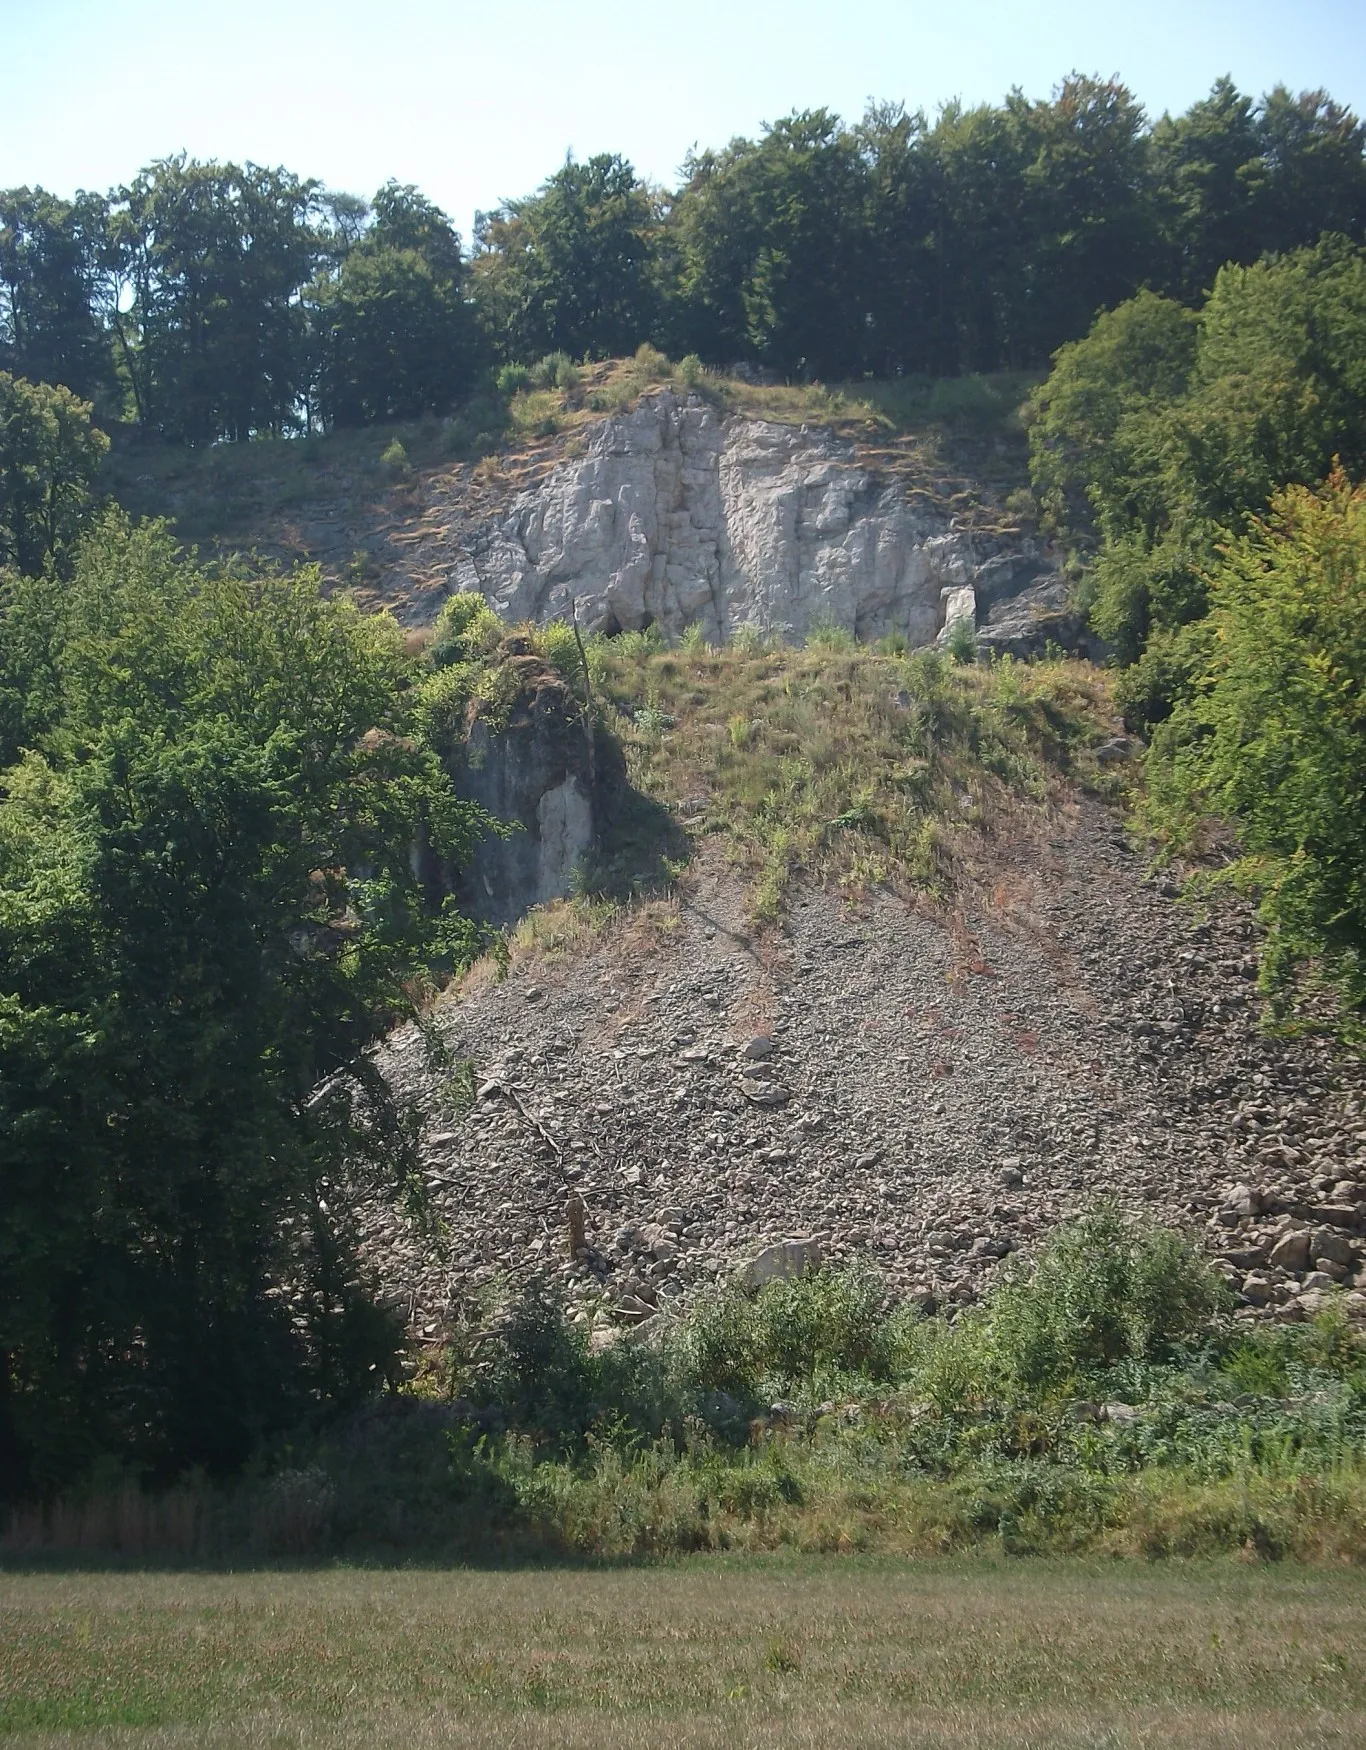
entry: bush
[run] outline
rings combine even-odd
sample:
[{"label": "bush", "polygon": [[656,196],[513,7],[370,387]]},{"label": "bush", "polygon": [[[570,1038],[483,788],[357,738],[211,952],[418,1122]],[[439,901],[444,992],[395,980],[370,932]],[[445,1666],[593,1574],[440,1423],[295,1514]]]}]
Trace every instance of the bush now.
[{"label": "bush", "polygon": [[1228,1290],[1187,1243],[1163,1229],[1140,1234],[1114,1210],[1103,1210],[1059,1229],[1031,1270],[1008,1277],[992,1295],[983,1318],[987,1370],[1013,1389],[1049,1393],[1072,1385],[1089,1373],[1127,1360],[1154,1361],[1204,1332],[1214,1314],[1229,1301]]},{"label": "bush", "polygon": [[568,1320],[562,1293],[546,1279],[532,1279],[507,1309],[483,1388],[489,1400],[498,1405],[512,1427],[530,1433],[537,1443],[563,1452],[580,1443],[598,1415],[597,1372],[583,1331]]},{"label": "bush", "polygon": [[568,391],[578,386],[581,379],[581,372],[565,352],[558,351],[546,355],[530,369],[529,380],[531,386],[540,389],[556,389]]},{"label": "bush", "polygon": [[825,1270],[800,1278],[766,1284],[753,1298],[730,1286],[698,1301],[681,1340],[685,1372],[695,1393],[723,1392],[741,1398],[799,1392],[815,1383],[825,1386],[837,1375],[861,1375],[869,1379],[888,1377],[900,1325],[887,1316],[884,1286],[872,1270],[858,1267],[839,1271]]},{"label": "bush", "polygon": [[405,446],[396,436],[386,445],[379,458],[381,467],[388,473],[396,477],[405,478],[411,474],[411,466]]},{"label": "bush", "polygon": [[952,661],[961,664],[976,663],[978,651],[976,627],[967,617],[960,617],[953,622],[945,642],[945,648]]},{"label": "bush", "polygon": [[851,651],[855,646],[854,633],[827,615],[818,615],[810,622],[805,641],[808,648],[840,653]]},{"label": "bush", "polygon": [[496,375],[496,386],[499,394],[508,399],[525,390],[532,384],[532,370],[522,363],[508,362],[501,366]]},{"label": "bush", "polygon": [[549,622],[535,630],[534,639],[536,650],[561,676],[572,689],[581,692],[587,679],[583,657],[580,652],[579,639],[572,624],[557,620]]},{"label": "bush", "polygon": [[647,342],[641,344],[634,353],[633,366],[636,374],[648,381],[667,381],[673,374],[673,367],[668,356]]},{"label": "bush", "polygon": [[459,592],[448,598],[438,615],[428,656],[433,667],[439,669],[485,656],[497,647],[504,630],[502,622],[478,592]]},{"label": "bush", "polygon": [[1201,670],[1154,741],[1148,769],[1153,788],[1152,820],[1177,844],[1190,841],[1208,812],[1235,824],[1243,852],[1231,875],[1258,889],[1266,927],[1263,988],[1281,993],[1302,964],[1318,961],[1336,976],[1347,1008],[1349,1028],[1366,1029],[1366,796],[1361,777],[1366,755],[1366,487],[1354,487],[1339,470],[1320,491],[1294,487],[1274,498],[1271,515],[1226,549],[1211,577],[1209,632]]}]

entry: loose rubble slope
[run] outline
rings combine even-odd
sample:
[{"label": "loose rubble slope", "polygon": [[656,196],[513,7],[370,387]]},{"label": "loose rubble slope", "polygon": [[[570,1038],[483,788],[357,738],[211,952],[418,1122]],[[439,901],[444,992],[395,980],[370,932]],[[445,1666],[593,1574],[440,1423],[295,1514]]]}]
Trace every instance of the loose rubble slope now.
[{"label": "loose rubble slope", "polygon": [[[820,887],[800,891],[781,930],[753,933],[745,884],[716,850],[701,854],[673,899],[624,918],[579,956],[531,958],[442,1007],[436,1018],[453,1054],[472,1063],[479,1097],[458,1119],[414,1029],[396,1033],[382,1057],[386,1074],[425,1103],[425,1177],[449,1241],[425,1239],[390,1210],[371,1212],[366,1247],[423,1339],[432,1340],[498,1278],[551,1269],[595,1325],[652,1317],[784,1236],[816,1237],[827,1260],[871,1259],[895,1291],[947,1306],[975,1299],[1004,1258],[1092,1200],[1111,1197],[1153,1219],[1200,1231],[1245,1299],[1242,1317],[1303,1317],[1366,1256],[1366,1124],[1360,1072],[1320,1040],[1272,1041],[1258,1031],[1253,925],[1236,905],[1201,918],[1163,880],[1147,878],[1117,815],[1098,800],[1073,796],[1042,825],[1024,822],[998,852],[992,885],[973,910],[949,914],[887,891],[853,904]],[[570,1260],[565,1216],[575,1194],[584,1203],[586,1247]]]}]

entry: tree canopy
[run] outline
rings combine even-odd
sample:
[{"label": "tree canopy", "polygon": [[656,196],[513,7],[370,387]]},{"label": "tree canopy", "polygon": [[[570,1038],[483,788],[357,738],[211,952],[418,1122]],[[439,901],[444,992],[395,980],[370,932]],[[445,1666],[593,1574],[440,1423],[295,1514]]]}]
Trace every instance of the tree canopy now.
[{"label": "tree canopy", "polygon": [[1319,490],[1296,485],[1274,495],[1268,514],[1223,548],[1209,575],[1209,616],[1203,658],[1189,690],[1157,733],[1150,762],[1156,825],[1179,842],[1187,842],[1210,812],[1236,824],[1240,847],[1232,875],[1256,888],[1265,925],[1264,984],[1276,994],[1304,963],[1319,963],[1338,981],[1359,1037],[1366,1004],[1366,488],[1353,486],[1339,469]]},{"label": "tree canopy", "polygon": [[1029,408],[1033,484],[1056,531],[1097,552],[1088,583],[1093,621],[1124,665],[1135,665],[1123,695],[1138,721],[1165,714],[1181,681],[1185,626],[1202,618],[1206,602],[1205,574],[1225,531],[1239,532],[1287,485],[1320,483],[1338,458],[1354,476],[1366,468],[1366,253],[1341,238],[1326,238],[1313,247],[1244,267],[1226,265],[1199,313],[1146,292],[1100,316],[1085,339],[1065,346]]},{"label": "tree canopy", "polygon": [[876,103],[852,126],[824,108],[796,112],[723,147],[693,153],[675,190],[648,187],[619,153],[566,162],[535,191],[479,216],[469,252],[443,213],[415,188],[390,182],[368,202],[277,168],[164,159],[109,195],[60,198],[40,189],[0,190],[0,369],[68,387],[109,418],[124,416],[175,441],[200,444],[451,408],[489,365],[630,354],[646,342],[723,367],[745,362],[788,377],[851,378],[1043,367],[1057,347],[1084,337],[1096,315],[1144,291],[1194,307],[1212,291],[1221,268],[1315,245],[1326,232],[1366,242],[1366,126],[1324,93],[1275,89],[1256,103],[1225,78],[1183,115],[1150,119],[1123,83],[1071,74],[1048,99],[945,107],[934,118]]},{"label": "tree canopy", "polygon": [[3,576],[0,586],[0,969],[0,1482],[58,1483],[107,1451],[154,1470],[236,1464],[275,1429],[369,1386],[390,1362],[395,1335],[357,1271],[350,1233],[355,1186],[369,1175],[402,1181],[413,1164],[404,1116],[368,1062],[368,1047],[412,1007],[411,982],[432,957],[461,949],[461,923],[431,910],[413,869],[416,842],[459,856],[471,821],[412,719],[400,630],[321,594],[317,574],[201,567],[178,552],[165,529],[108,516],[81,541],[69,578]]},{"label": "tree canopy", "polygon": [[91,425],[91,407],[62,386],[29,382],[0,371],[0,567],[8,566],[26,575],[36,575],[52,564],[60,564],[89,515],[91,483],[110,440]]}]

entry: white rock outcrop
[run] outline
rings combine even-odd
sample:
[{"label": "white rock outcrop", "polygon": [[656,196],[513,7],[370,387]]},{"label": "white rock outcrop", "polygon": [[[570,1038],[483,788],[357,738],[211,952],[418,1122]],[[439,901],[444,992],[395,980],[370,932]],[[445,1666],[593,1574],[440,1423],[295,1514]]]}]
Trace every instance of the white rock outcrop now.
[{"label": "white rock outcrop", "polygon": [[481,589],[500,614],[511,620],[566,618],[575,610],[584,630],[613,632],[656,625],[673,637],[695,623],[709,640],[721,641],[746,626],[799,639],[820,625],[839,626],[865,640],[900,631],[913,646],[931,643],[942,628],[950,600],[961,614],[979,574],[991,573],[993,595],[1009,594],[1041,569],[1031,545],[988,549],[936,507],[909,503],[902,482],[879,476],[860,463],[853,447],[828,432],[755,420],[725,419],[699,398],[663,389],[648,395],[631,411],[591,427],[586,455],[562,461],[538,487],[523,492],[468,548]]}]

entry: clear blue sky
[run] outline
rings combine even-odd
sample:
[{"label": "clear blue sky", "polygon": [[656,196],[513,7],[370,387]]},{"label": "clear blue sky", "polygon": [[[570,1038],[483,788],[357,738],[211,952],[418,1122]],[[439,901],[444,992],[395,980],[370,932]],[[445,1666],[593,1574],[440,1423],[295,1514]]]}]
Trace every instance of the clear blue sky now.
[{"label": "clear blue sky", "polygon": [[474,209],[532,190],[566,155],[619,149],[649,178],[670,182],[690,144],[719,145],[797,107],[824,105],[855,117],[870,96],[932,111],[945,99],[998,100],[1013,86],[1042,97],[1071,69],[1123,77],[1152,114],[1185,107],[1225,71],[1254,96],[1280,80],[1296,89],[1322,86],[1360,112],[1366,110],[1366,0],[1076,0],[1012,4],[1005,0],[682,0],[669,6],[594,0],[231,0],[210,5],[201,0],[0,0],[0,186],[38,182],[61,194],[125,182],[148,160],[176,152],[277,164],[367,196],[389,176],[418,184],[468,232]]}]

